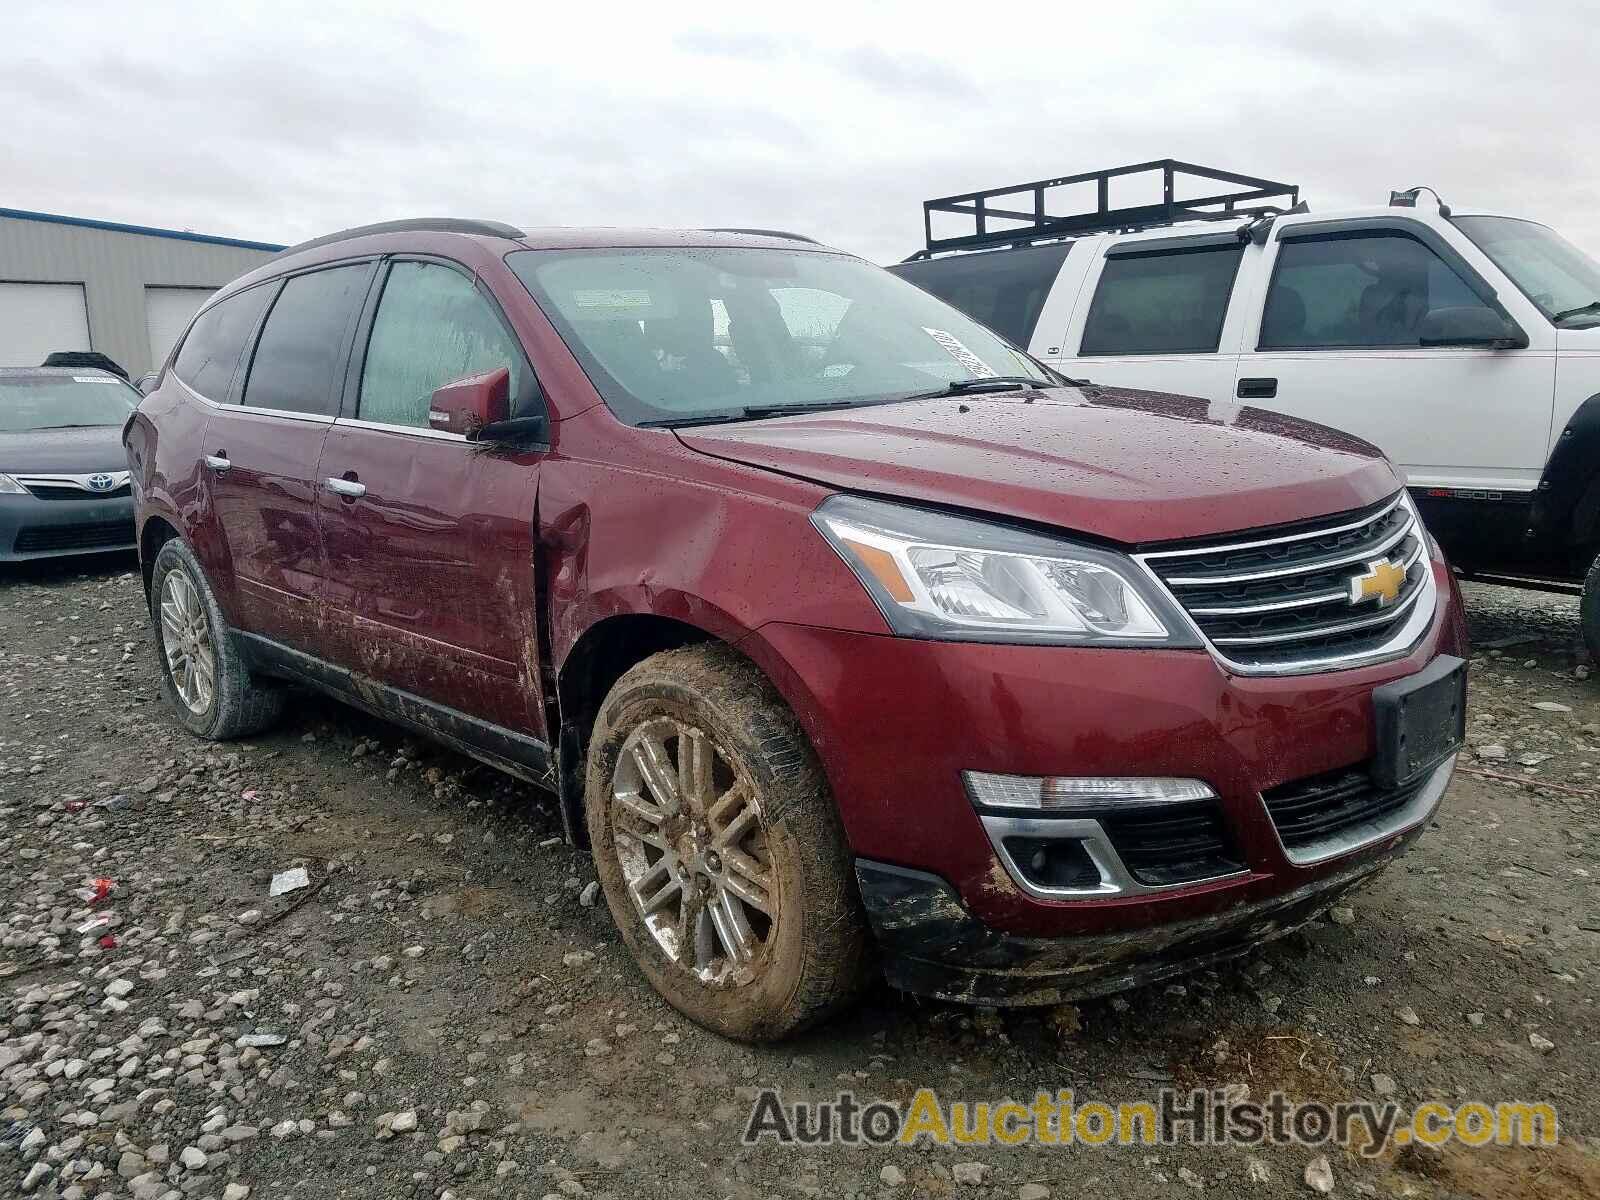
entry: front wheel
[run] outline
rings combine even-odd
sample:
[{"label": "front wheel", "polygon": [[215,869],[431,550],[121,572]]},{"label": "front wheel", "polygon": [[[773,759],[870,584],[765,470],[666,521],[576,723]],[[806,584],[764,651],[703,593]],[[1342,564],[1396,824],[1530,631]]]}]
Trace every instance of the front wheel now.
[{"label": "front wheel", "polygon": [[1580,604],[1580,627],[1591,659],[1600,667],[1600,553],[1596,558],[1587,575]]},{"label": "front wheel", "polygon": [[866,949],[865,924],[841,825],[819,765],[795,717],[755,666],[724,646],[698,646],[658,653],[628,671],[612,689],[595,724],[586,777],[586,815],[596,867],[611,912],[636,961],[657,991],[692,1020],[725,1036],[746,1040],[778,1039],[816,1023],[849,999],[863,976]]}]

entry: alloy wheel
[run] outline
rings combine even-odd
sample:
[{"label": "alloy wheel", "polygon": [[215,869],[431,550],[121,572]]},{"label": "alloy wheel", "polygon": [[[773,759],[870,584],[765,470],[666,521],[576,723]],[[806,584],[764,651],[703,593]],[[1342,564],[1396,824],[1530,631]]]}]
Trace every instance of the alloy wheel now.
[{"label": "alloy wheel", "polygon": [[171,570],[166,574],[161,591],[160,616],[162,631],[162,646],[173,685],[184,705],[194,714],[203,714],[211,706],[214,694],[216,658],[208,619],[197,588],[183,570]]},{"label": "alloy wheel", "polygon": [[763,968],[778,916],[778,895],[759,796],[750,779],[706,731],[669,717],[657,717],[644,722],[626,738],[614,772],[612,817],[616,852],[630,897],[655,942],[667,958],[706,984],[739,986],[755,979]]}]

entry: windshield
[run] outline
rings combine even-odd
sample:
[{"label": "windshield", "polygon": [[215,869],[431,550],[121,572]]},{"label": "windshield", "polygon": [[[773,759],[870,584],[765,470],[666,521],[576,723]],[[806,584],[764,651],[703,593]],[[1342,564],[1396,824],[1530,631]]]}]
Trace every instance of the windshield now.
[{"label": "windshield", "polygon": [[877,403],[943,388],[952,382],[1001,376],[1048,382],[1048,376],[1032,360],[945,303],[875,266],[841,254],[756,248],[623,249],[520,251],[506,259],[559,330],[614,413],[631,423],[742,417],[747,409],[781,410]]},{"label": "windshield", "polygon": [[1546,226],[1520,219],[1476,216],[1458,217],[1453,220],[1550,320],[1572,313],[1566,320],[1582,319],[1585,323],[1600,323],[1600,264]]},{"label": "windshield", "polygon": [[10,376],[0,373],[0,432],[15,433],[52,428],[91,426],[120,426],[140,401],[140,395],[122,380],[100,375],[30,375]]}]

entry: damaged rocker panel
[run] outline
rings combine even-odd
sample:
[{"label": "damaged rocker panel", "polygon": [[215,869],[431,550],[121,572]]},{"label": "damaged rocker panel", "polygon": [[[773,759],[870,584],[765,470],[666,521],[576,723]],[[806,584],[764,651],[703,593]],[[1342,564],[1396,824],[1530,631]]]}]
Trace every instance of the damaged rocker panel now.
[{"label": "damaged rocker panel", "polygon": [[556,786],[553,755],[547,743],[375,680],[262,636],[232,630],[253,670],[313,686],[344,702],[401,725],[534,784],[554,790]]}]

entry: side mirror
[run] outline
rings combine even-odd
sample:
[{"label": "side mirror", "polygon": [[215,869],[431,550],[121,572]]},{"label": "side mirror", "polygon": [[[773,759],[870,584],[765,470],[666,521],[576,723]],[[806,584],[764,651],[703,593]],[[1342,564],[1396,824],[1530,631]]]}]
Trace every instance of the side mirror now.
[{"label": "side mirror", "polygon": [[430,399],[428,416],[430,428],[463,436],[475,441],[485,426],[505,421],[509,417],[510,399],[510,373],[508,368],[502,367],[488,372],[449,383],[434,391]]},{"label": "side mirror", "polygon": [[141,375],[135,382],[135,386],[141,395],[148,395],[154,390],[160,374],[158,370]]},{"label": "side mirror", "polygon": [[1484,306],[1457,306],[1431,310],[1421,321],[1418,331],[1419,343],[1424,346],[1470,346],[1501,349],[1526,348],[1528,341],[1522,330],[1501,314]]}]

